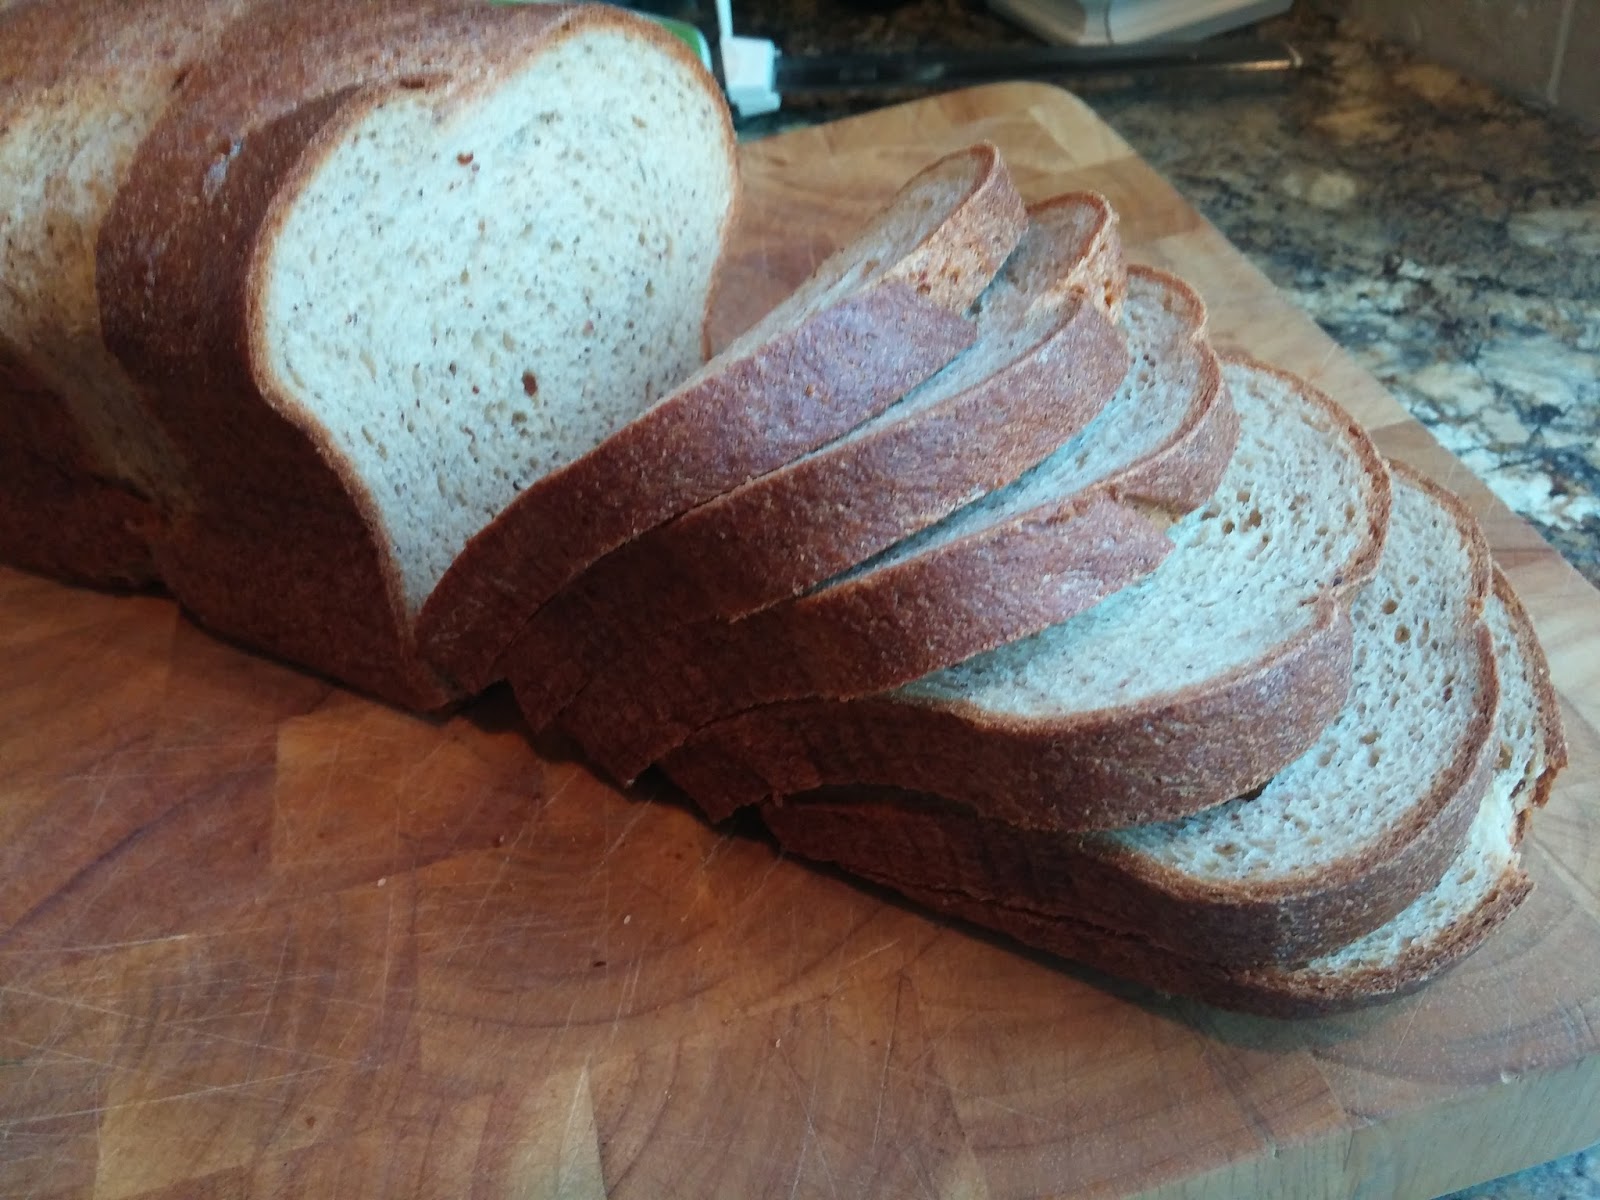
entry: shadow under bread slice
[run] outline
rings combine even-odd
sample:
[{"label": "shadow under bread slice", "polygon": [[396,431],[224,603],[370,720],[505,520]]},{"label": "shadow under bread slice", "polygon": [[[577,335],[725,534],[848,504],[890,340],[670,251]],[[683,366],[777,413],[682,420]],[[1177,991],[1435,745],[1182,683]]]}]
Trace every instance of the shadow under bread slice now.
[{"label": "shadow under bread slice", "polygon": [[1459,851],[1436,884],[1384,924],[1341,947],[1296,965],[1226,967],[1166,951],[1143,938],[1092,923],[979,900],[963,892],[911,887],[897,888],[907,897],[940,912],[1007,934],[1022,942],[1170,994],[1192,996],[1224,1008],[1280,1017],[1314,1016],[1366,1006],[1415,991],[1478,949],[1527,896],[1534,886],[1520,862],[1520,845],[1533,808],[1543,805],[1567,758],[1559,710],[1542,650],[1522,608],[1504,577],[1496,572],[1494,595],[1486,609],[1505,690],[1497,730],[1498,756],[1487,791]]},{"label": "shadow under bread slice", "polygon": [[1353,638],[1347,606],[1376,569],[1391,508],[1388,472],[1369,439],[1335,403],[1302,381],[1253,361],[1232,359],[1223,371],[1240,424],[1238,448],[1209,500],[1170,529],[1177,548],[1155,572],[1069,620],[891,691],[838,703],[809,700],[760,706],[704,729],[662,764],[714,820],[740,806],[832,785],[870,784],[936,793],[1016,826],[1067,831],[1114,828],[1166,820],[1218,804],[1257,787],[1311,746],[1343,707],[1349,686]]},{"label": "shadow under bread slice", "polygon": [[892,687],[1069,618],[1150,572],[1171,549],[1164,528],[1203,501],[1221,477],[1236,444],[1236,420],[1204,331],[1204,307],[1192,290],[1171,276],[1135,271],[1124,313],[1133,364],[1113,401],[1075,439],[1011,485],[990,494],[808,592],[734,622],[706,621],[667,632],[654,643],[655,654],[616,661],[581,694],[560,721],[599,765],[620,779],[630,778],[703,725],[746,708],[796,697],[845,698]]},{"label": "shadow under bread slice", "polygon": [[[1435,884],[1460,850],[1511,733],[1495,724],[1501,701],[1493,641],[1483,613],[1490,589],[1489,550],[1473,518],[1456,499],[1402,469],[1395,471],[1392,520],[1378,573],[1353,603],[1354,667],[1348,702],[1311,748],[1255,792],[1174,821],[1091,834],[1020,830],[926,796],[878,797],[844,788],[762,807],[762,816],[787,851],[833,863],[882,883],[960,892],[987,903],[1086,921],[1143,939],[1153,947],[1223,966],[1300,962],[1334,950],[1382,924]],[[1507,716],[1534,707],[1530,694],[1512,678],[1506,697]]]},{"label": "shadow under bread slice", "polygon": [[623,545],[564,588],[530,618],[496,671],[512,681],[523,716],[535,731],[548,725],[605,663],[648,653],[664,631],[696,620],[738,617],[788,598],[868,558],[986,492],[1002,487],[1055,451],[1099,412],[1116,392],[1128,368],[1126,340],[1116,323],[1128,282],[1113,212],[1102,197],[1077,192],[1031,207],[1028,232],[972,311],[977,340],[960,357],[874,418],[841,438],[744,484]]}]

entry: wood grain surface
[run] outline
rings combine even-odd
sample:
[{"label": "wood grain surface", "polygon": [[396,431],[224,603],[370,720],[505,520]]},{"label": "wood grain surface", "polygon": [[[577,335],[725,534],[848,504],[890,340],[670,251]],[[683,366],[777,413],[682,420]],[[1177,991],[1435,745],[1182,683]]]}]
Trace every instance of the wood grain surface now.
[{"label": "wood grain surface", "polygon": [[1088,185],[1112,198],[1134,257],[1186,274],[1210,302],[1217,337],[1308,375],[1375,430],[1380,446],[1462,492],[1478,512],[1549,648],[1574,760],[1530,838],[1536,894],[1482,952],[1419,996],[1347,1018],[1292,1023],[1243,1018],[1154,996],[919,914],[888,897],[783,859],[761,840],[706,827],[662,788],[617,794],[552,745],[531,746],[503,696],[439,724],[406,716],[204,636],[161,599],[102,596],[0,571],[0,1195],[104,1198],[291,1196],[613,1197],[1431,1196],[1600,1139],[1600,597],[1436,444],[1089,111],[1061,92],[1022,84],[959,93],[746,147],[747,218],[721,307],[723,336],[753,319],[913,171],[937,154],[980,137],[999,142],[1030,199]]}]

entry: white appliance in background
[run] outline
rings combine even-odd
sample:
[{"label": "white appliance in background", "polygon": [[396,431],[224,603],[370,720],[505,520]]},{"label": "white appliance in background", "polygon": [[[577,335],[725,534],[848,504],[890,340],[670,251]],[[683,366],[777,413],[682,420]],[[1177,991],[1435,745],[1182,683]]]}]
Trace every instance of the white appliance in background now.
[{"label": "white appliance in background", "polygon": [[935,48],[899,53],[865,51],[785,57],[771,40],[734,34],[731,0],[714,0],[714,41],[695,24],[657,17],[693,46],[708,68],[718,68],[726,95],[737,115],[744,119],[777,110],[784,96],[884,88],[895,90],[974,85],[1003,79],[1055,78],[1063,74],[1150,69],[1154,66],[1252,71],[1296,69],[1302,61],[1291,45],[1246,37],[1205,41],[1212,34],[1286,11],[1293,0],[988,0],[991,7],[1059,44],[971,51]]},{"label": "white appliance in background", "polygon": [[990,8],[1048,41],[1072,45],[1117,45],[1150,40],[1195,40],[1287,12],[1293,0],[987,0]]}]

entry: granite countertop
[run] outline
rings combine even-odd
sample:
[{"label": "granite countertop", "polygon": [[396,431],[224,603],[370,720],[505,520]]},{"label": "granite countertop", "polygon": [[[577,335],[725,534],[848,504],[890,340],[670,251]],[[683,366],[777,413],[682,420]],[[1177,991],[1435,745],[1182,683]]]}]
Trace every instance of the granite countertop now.
[{"label": "granite countertop", "polygon": [[[1306,58],[1301,71],[1250,83],[1193,75],[1150,76],[1079,90],[1101,115],[1287,294],[1369,369],[1411,412],[1596,585],[1600,584],[1600,139],[1397,48],[1368,41],[1325,16],[1305,12],[1265,25],[1264,31],[1288,39]],[[943,46],[970,48],[1036,44],[972,0],[914,0],[890,9],[830,0],[749,0],[735,7],[740,32],[771,37],[788,53]],[[884,98],[859,97],[790,110],[745,123],[745,138],[863,110]]]},{"label": "granite countertop", "polygon": [[[1509,505],[1526,519],[1596,586],[1600,586],[1600,138],[1394,47],[1370,41],[1325,15],[1299,12],[1262,29],[1287,39],[1306,57],[1303,70],[1267,81],[1168,75],[1077,88],[1102,117]],[[740,32],[774,38],[786,53],[1037,44],[972,0],[910,0],[894,9],[822,0],[742,0],[735,10]],[[1453,1200],[1600,1200],[1600,1146],[1458,1194]],[[790,110],[745,123],[741,136],[750,137],[865,110],[884,98],[860,97]]]}]

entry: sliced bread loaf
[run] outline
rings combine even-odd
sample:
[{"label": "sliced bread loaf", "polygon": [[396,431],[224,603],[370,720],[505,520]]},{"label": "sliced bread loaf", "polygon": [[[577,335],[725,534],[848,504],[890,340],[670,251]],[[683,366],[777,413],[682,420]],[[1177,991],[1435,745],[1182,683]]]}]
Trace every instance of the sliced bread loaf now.
[{"label": "sliced bread loaf", "polygon": [[1347,704],[1310,750],[1279,772],[1259,791],[1178,820],[1088,835],[1019,830],[928,797],[879,798],[850,792],[763,806],[763,817],[785,849],[889,884],[958,891],[987,903],[1092,922],[1184,956],[1226,966],[1300,962],[1328,953],[1386,922],[1435,884],[1461,849],[1502,751],[1495,730],[1498,694],[1493,643],[1482,613],[1491,586],[1488,548],[1470,515],[1456,499],[1402,469],[1396,472],[1392,521],[1378,573],[1351,606],[1355,631],[1353,679]]},{"label": "sliced bread loaf", "polygon": [[971,343],[976,332],[963,314],[989,283],[1024,233],[1026,215],[996,150],[984,144],[937,161],[907,183],[885,212],[820,266],[807,282],[718,356],[635,420],[559,471],[528,481],[512,505],[470,541],[428,598],[418,626],[423,645],[437,668],[470,690],[492,681],[499,659],[536,609],[588,566],[638,535],[844,434],[935,373]]},{"label": "sliced bread loaf", "polygon": [[1478,948],[1530,892],[1533,885],[1520,865],[1519,845],[1532,808],[1544,803],[1567,756],[1558,705],[1538,641],[1508,582],[1497,572],[1494,594],[1486,608],[1502,689],[1495,741],[1500,750],[1490,784],[1460,851],[1437,884],[1380,927],[1329,953],[1289,966],[1225,967],[1154,948],[1143,938],[1092,923],[985,902],[963,892],[906,887],[903,894],[934,909],[1004,933],[1026,943],[1173,994],[1190,995],[1224,1007],[1284,1017],[1317,1015],[1360,1007],[1414,991]]},{"label": "sliced bread loaf", "polygon": [[88,584],[139,585],[155,577],[146,534],[178,470],[171,449],[142,412],[134,387],[102,341],[95,289],[95,242],[101,221],[140,141],[171,102],[176,85],[191,62],[212,47],[230,21],[249,8],[248,0],[211,0],[182,7],[169,0],[136,0],[110,5],[94,0],[35,0],[9,7],[0,19],[0,457],[0,560]]},{"label": "sliced bread loaf", "polygon": [[1026,828],[1081,830],[1149,823],[1195,812],[1255,788],[1308,749],[1344,705],[1351,667],[1350,600],[1376,569],[1391,504],[1387,471],[1368,438],[1331,400],[1290,376],[1247,360],[1232,360],[1223,371],[1242,424],[1238,450],[1209,502],[1173,527],[1177,549],[1156,572],[1072,620],[896,690],[838,705],[804,701],[757,708],[705,730],[664,765],[714,819],[745,804],[834,784],[874,784],[937,792],[986,814]]},{"label": "sliced bread loaf", "polygon": [[1237,429],[1215,358],[1204,336],[1204,308],[1190,290],[1170,277],[1138,270],[1131,278],[1125,316],[1134,363],[1111,405],[1074,440],[1017,481],[803,595],[734,622],[708,621],[665,633],[653,643],[655,655],[617,661],[582,692],[560,722],[603,768],[626,780],[710,721],[744,709],[796,697],[848,698],[891,687],[1069,618],[1150,571],[1171,548],[1160,528],[1207,496],[1232,455]]},{"label": "sliced bread loaf", "polygon": [[654,403],[703,360],[703,314],[737,194],[730,122],[717,89],[684,45],[652,23],[612,8],[356,2],[327,6],[277,4],[255,18],[185,81],[175,106],[145,141],[100,235],[99,266],[104,336],[143,389],[150,413],[188,461],[193,480],[155,550],[164,581],[210,627],[408,706],[433,707],[453,694],[415,655],[413,616],[464,543],[534,480],[559,472]]},{"label": "sliced bread loaf", "polygon": [[1029,209],[1029,230],[994,282],[974,306],[978,340],[961,357],[877,417],[836,441],[745,484],[628,543],[601,561],[534,614],[504,658],[514,667],[518,703],[531,727],[540,729],[573,699],[600,663],[647,655],[663,630],[708,617],[736,618],[803,591],[1007,483],[1057,449],[1105,406],[1129,366],[1125,340],[1113,323],[1126,291],[1126,275],[1111,209],[1100,196],[1078,193]]}]

